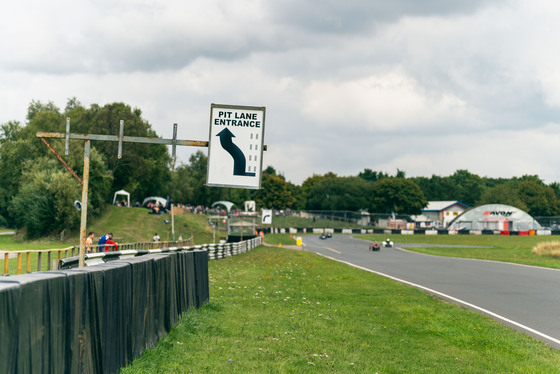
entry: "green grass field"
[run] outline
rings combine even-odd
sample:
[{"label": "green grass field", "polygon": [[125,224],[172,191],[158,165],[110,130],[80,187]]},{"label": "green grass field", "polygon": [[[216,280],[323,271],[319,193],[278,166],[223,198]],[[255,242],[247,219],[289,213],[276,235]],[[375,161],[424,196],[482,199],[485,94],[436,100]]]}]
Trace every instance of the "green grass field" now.
[{"label": "green grass field", "polygon": [[443,301],[418,290],[368,272],[362,271],[308,252],[271,247],[260,247],[254,251],[234,257],[210,262],[210,302],[198,310],[188,311],[177,326],[151,350],[146,352],[121,372],[132,373],[312,373],[319,372],[400,373],[557,373],[560,366],[560,353],[541,342],[478,314]]}]

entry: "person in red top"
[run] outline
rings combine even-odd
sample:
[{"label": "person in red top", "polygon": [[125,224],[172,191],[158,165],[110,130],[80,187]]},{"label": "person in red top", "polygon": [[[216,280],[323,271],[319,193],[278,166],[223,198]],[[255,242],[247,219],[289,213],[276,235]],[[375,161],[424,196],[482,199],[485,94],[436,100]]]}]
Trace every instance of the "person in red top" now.
[{"label": "person in red top", "polygon": [[118,245],[117,243],[113,241],[113,237],[112,233],[109,233],[109,238],[106,242],[105,251],[118,251]]}]

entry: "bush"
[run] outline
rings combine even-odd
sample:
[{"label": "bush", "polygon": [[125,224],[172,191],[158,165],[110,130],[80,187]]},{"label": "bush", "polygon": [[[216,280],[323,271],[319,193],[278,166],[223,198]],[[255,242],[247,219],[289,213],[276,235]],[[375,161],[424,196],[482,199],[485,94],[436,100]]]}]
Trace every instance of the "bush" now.
[{"label": "bush", "polygon": [[556,241],[551,241],[553,242],[542,242],[538,244],[532,249],[532,253],[541,256],[545,256],[549,257],[560,258],[560,242]]},{"label": "bush", "polygon": [[16,228],[25,228],[27,238],[31,239],[53,234],[66,230],[74,230],[79,228],[80,218],[79,212],[73,207],[73,201],[80,198],[80,186],[71,176],[68,172],[59,168],[55,161],[43,158],[25,163],[19,191],[12,201],[10,210],[15,220]]}]

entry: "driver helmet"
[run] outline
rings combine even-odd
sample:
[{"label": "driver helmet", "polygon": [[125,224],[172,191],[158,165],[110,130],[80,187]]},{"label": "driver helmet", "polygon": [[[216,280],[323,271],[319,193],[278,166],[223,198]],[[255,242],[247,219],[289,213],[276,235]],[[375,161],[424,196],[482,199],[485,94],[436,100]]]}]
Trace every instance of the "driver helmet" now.
[{"label": "driver helmet", "polygon": [[386,241],[386,242],[390,242],[390,241],[389,237]]}]

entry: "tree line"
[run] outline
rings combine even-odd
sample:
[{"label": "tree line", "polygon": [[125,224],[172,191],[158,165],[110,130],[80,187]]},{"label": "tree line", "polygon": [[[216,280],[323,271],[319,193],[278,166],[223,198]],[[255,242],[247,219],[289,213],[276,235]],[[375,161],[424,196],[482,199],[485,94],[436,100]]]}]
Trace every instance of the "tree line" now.
[{"label": "tree line", "polygon": [[[367,169],[355,176],[339,176],[331,172],[321,175],[315,174],[309,177],[300,185],[293,184],[271,166],[262,171],[261,190],[251,190],[209,187],[205,186],[207,162],[206,152],[196,151],[187,162],[174,166],[165,145],[134,143],[123,146],[122,157],[117,159],[117,144],[110,142],[92,142],[90,157],[90,170],[88,216],[97,217],[112,200],[114,192],[123,188],[131,194],[131,201],[141,201],[148,196],[169,196],[172,201],[185,204],[210,206],[215,201],[228,200],[240,207],[245,200],[255,200],[259,208],[306,210],[334,210],[365,211],[376,213],[419,214],[429,201],[458,200],[471,207],[489,203],[501,203],[515,206],[534,216],[553,216],[559,213],[560,184],[545,184],[537,175],[527,175],[510,179],[482,177],[464,170],[458,170],[451,176],[408,177],[400,169],[393,175]],[[0,125],[0,225],[19,229],[29,238],[59,234],[64,230],[73,231],[79,228],[80,215],[72,203],[81,199],[81,186],[51,153],[43,143],[34,136],[36,132],[65,132],[66,117],[71,117],[71,129],[72,133],[99,134],[118,134],[120,120],[124,120],[126,136],[159,137],[142,115],[141,110],[121,103],[84,107],[77,99],[71,98],[62,111],[52,103],[33,102],[29,105],[25,125],[13,121]],[[83,168],[83,142],[73,141],[70,145],[70,154],[64,160],[80,175]],[[64,150],[64,140],[48,139],[60,155]]]}]

